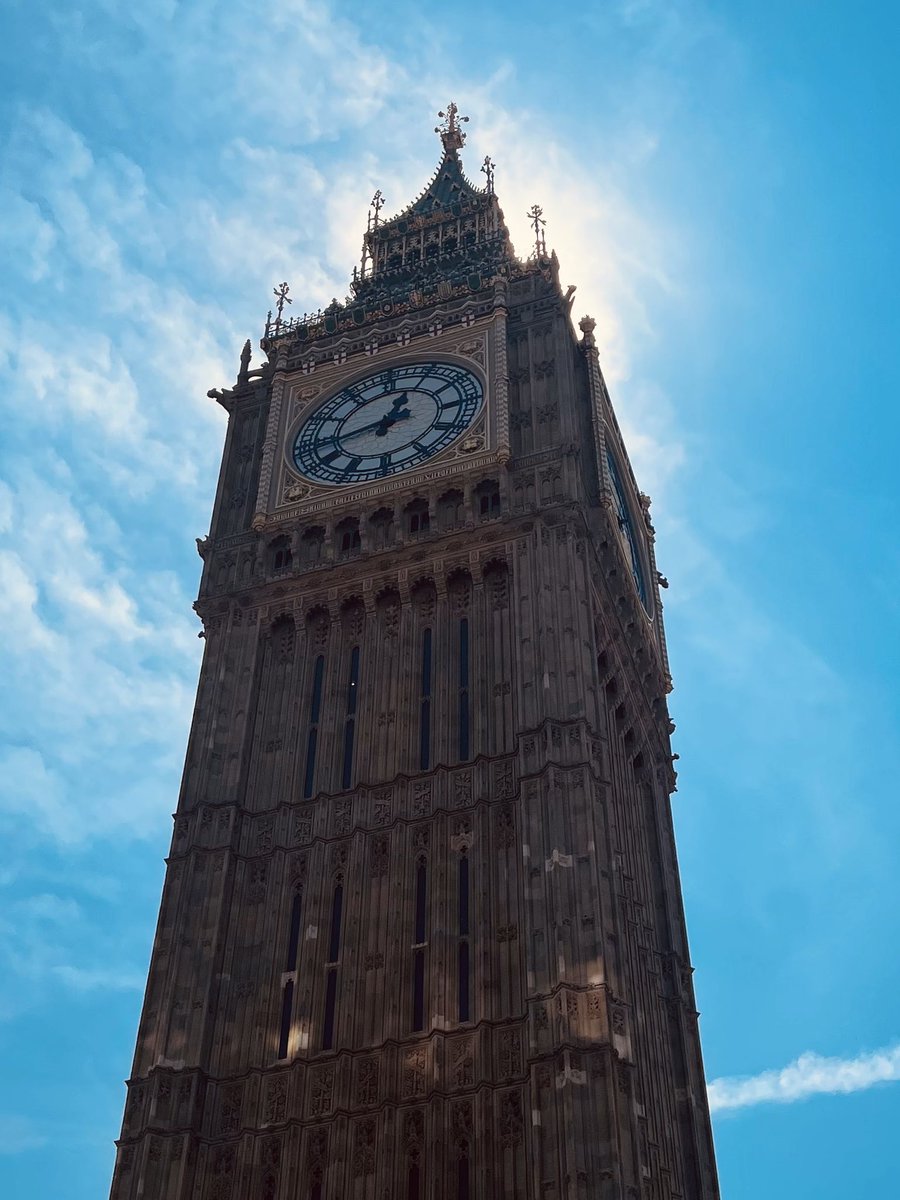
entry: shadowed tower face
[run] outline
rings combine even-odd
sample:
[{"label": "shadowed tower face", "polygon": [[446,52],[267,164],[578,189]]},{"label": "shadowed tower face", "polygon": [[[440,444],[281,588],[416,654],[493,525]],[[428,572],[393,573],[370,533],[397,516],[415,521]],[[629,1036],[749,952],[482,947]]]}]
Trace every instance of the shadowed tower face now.
[{"label": "shadowed tower face", "polygon": [[288,317],[286,284],[262,342],[266,365],[251,370],[248,343],[234,388],[212,393],[230,416],[197,609],[205,629],[205,655],[114,1177],[114,1200],[544,1200],[548,1197],[714,1200],[717,1186],[670,811],[669,683],[648,499],[637,489],[601,373],[589,317],[575,330],[536,208],[534,252],[522,260],[512,250],[487,159],[484,187],[472,184],[461,167],[462,120],[453,104],[441,116],[442,162],[419,199],[389,221],[376,194],[349,298],[312,315]]}]

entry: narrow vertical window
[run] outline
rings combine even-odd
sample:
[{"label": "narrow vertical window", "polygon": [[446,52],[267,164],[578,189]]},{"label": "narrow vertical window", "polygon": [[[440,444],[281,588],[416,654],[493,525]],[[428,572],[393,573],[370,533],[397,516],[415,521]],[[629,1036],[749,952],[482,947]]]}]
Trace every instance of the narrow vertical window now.
[{"label": "narrow vertical window", "polygon": [[469,943],[461,940],[458,951],[458,1021],[465,1022],[470,1021],[469,984],[470,969],[469,950]]},{"label": "narrow vertical window", "polygon": [[337,970],[329,970],[327,974],[324,1020],[323,1024],[322,1049],[329,1050],[333,1048],[334,1038],[335,1013],[337,982]]},{"label": "narrow vertical window", "polygon": [[432,666],[431,662],[432,642],[432,632],[430,628],[423,631],[422,649],[421,701],[420,706],[420,770],[427,770],[430,765],[431,703],[431,680]]},{"label": "narrow vertical window", "polygon": [[417,948],[414,952],[413,971],[413,1013],[412,1028],[415,1033],[424,1030],[424,1001],[425,979],[425,951]]},{"label": "narrow vertical window", "polygon": [[324,671],[324,656],[319,655],[316,660],[314,668],[312,690],[304,783],[304,798],[309,798],[313,795],[318,728],[320,718],[322,690]]},{"label": "narrow vertical window", "polygon": [[427,894],[427,873],[425,859],[420,859],[417,865],[416,876],[415,923],[415,942],[418,946],[426,941],[426,916]]},{"label": "narrow vertical window", "polygon": [[458,859],[458,931],[460,936],[467,936],[469,932],[469,862],[466,850],[464,848]]},{"label": "narrow vertical window", "polygon": [[343,885],[339,881],[334,888],[332,905],[329,944],[329,951],[328,964],[334,964],[338,962],[340,951],[341,929],[343,898]]},{"label": "narrow vertical window", "polygon": [[458,747],[460,760],[465,761],[469,756],[469,626],[468,619],[464,617],[460,620],[459,627],[459,709],[458,716],[459,732]]},{"label": "narrow vertical window", "polygon": [[345,789],[351,787],[355,719],[357,704],[360,648],[356,646],[352,648],[348,684],[346,717],[344,733],[344,747],[342,781],[342,785]]},{"label": "narrow vertical window", "polygon": [[418,1162],[413,1162],[410,1166],[408,1171],[407,1188],[407,1200],[420,1200],[420,1172]]},{"label": "narrow vertical window", "polygon": [[337,966],[340,957],[343,902],[343,884],[339,877],[333,891],[329,935],[326,980],[326,987],[322,1039],[322,1050],[332,1049],[334,1044],[335,1012],[337,992]]},{"label": "narrow vertical window", "polygon": [[423,1031],[425,1023],[425,947],[427,940],[427,867],[425,857],[419,859],[416,867],[415,890],[413,972],[412,1027],[414,1032]]},{"label": "narrow vertical window", "polygon": [[460,1155],[457,1166],[457,1200],[470,1200],[470,1167],[467,1149],[466,1147]]},{"label": "narrow vertical window", "polygon": [[469,861],[465,847],[459,855],[457,875],[458,895],[458,914],[457,995],[458,1018],[459,1022],[468,1022],[470,1018],[470,955],[469,932],[470,927],[469,906]]},{"label": "narrow vertical window", "polygon": [[283,988],[278,1057],[282,1060],[288,1056],[289,1041],[293,1001],[294,982],[288,979]]},{"label": "narrow vertical window", "polygon": [[301,894],[298,890],[293,896],[287,954],[285,970],[290,972],[296,970],[301,918]]}]

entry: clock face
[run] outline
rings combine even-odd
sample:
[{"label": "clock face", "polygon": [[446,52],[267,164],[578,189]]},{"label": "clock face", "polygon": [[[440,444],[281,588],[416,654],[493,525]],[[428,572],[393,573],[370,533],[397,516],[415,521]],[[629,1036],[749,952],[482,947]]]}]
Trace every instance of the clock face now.
[{"label": "clock face", "polygon": [[324,401],[302,424],[292,446],[293,465],[306,477],[327,484],[352,484],[384,478],[419,466],[448,447],[470,426],[482,407],[484,389],[479,379],[465,368],[448,362],[431,361],[399,364],[362,378]]},{"label": "clock face", "polygon": [[638,542],[625,492],[617,466],[612,454],[608,453],[607,458],[609,472],[615,494],[618,525],[627,549],[631,568],[639,596],[644,607],[649,611],[645,575]]}]

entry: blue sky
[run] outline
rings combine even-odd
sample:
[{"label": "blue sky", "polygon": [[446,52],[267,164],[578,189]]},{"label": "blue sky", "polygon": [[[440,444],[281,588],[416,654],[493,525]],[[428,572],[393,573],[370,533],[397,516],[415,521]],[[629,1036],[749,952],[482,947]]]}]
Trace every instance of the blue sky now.
[{"label": "blue sky", "polygon": [[527,206],[542,203],[565,283],[578,284],[574,314],[596,316],[603,363],[643,487],[653,495],[673,675],[679,786],[674,802],[724,1197],[821,1200],[896,1190],[892,1146],[900,1116],[900,934],[897,461],[898,95],[896,5],[636,0],[582,5],[351,3],[146,0],[140,5],[45,0],[39,22],[22,0],[4,6],[0,114],[0,603],[4,690],[0,782],[0,1192],[10,1200],[95,1198],[108,1187],[201,649],[191,608],[201,567],[192,540],[206,532],[223,433],[222,415],[205,393],[232,380],[244,337],[258,338],[274,283],[289,279],[299,308],[344,296],[371,194],[380,186],[395,211],[417,192],[436,163],[435,112],[453,97],[470,116],[469,173],[489,151],[514,241],[528,249]]}]

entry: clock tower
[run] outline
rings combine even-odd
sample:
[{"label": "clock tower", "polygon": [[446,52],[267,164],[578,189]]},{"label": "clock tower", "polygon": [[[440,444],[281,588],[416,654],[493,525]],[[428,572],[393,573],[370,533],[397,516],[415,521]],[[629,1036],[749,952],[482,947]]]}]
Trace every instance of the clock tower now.
[{"label": "clock tower", "polygon": [[210,393],[229,413],[228,429],[197,604],[205,653],[113,1182],[115,1200],[714,1200],[718,1192],[669,800],[675,784],[666,697],[670,687],[648,498],[637,487],[604,381],[588,316],[574,329],[556,258],[545,249],[540,208],[532,209],[536,244],[527,259],[514,254],[486,159],[480,187],[462,169],[463,120],[453,104],[441,115],[442,162],[418,199],[388,221],[377,192],[348,298],[311,315],[288,317],[286,284],[263,336],[264,366],[251,370],[248,342],[234,387]]}]

